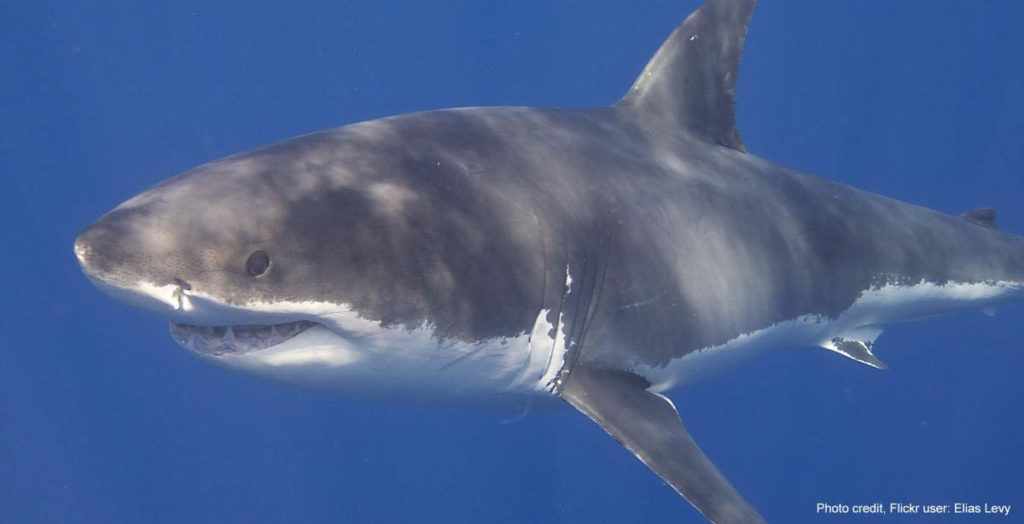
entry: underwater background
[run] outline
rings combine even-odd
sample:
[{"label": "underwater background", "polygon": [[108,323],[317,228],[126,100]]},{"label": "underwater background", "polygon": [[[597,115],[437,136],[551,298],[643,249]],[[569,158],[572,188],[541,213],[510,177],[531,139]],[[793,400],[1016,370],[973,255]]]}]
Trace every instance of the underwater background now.
[{"label": "underwater background", "polygon": [[[202,162],[312,131],[394,114],[452,106],[493,105],[585,106],[611,103],[623,94],[665,37],[699,4],[694,0],[517,2],[433,0],[254,2],[77,2],[0,0],[0,522],[653,522],[701,520],[685,501],[592,423],[572,410],[521,414],[366,404],[264,382],[211,366],[175,346],[162,320],[104,298],[80,273],[71,249],[76,233],[101,214],[150,185]],[[737,89],[738,126],[750,152],[794,168],[955,215],[983,205],[998,208],[1001,229],[1024,234],[1024,2],[927,0],[874,1],[762,0],[753,17]],[[891,327],[879,340],[876,354],[891,367],[881,372],[820,349],[777,351],[671,395],[691,433],[734,484],[772,522],[855,519],[815,515],[815,503],[1011,504],[1011,522],[1024,516],[1024,305],[1009,305],[992,319],[978,312]]]}]

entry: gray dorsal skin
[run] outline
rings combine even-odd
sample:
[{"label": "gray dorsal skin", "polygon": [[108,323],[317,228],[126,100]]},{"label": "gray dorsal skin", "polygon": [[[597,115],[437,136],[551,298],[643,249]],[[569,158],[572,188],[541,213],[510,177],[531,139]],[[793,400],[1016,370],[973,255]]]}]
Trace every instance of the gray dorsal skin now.
[{"label": "gray dorsal skin", "polygon": [[506,107],[451,109],[403,115],[323,131],[202,165],[154,186],[101,217],[78,236],[74,249],[85,274],[110,296],[154,311],[170,320],[173,339],[207,360],[274,380],[337,391],[355,397],[399,402],[466,403],[519,407],[563,399],[600,425],[708,517],[719,522],[753,522],[761,519],[695,444],[663,392],[760,350],[817,346],[881,369],[874,342],[887,324],[1024,299],[1024,238],[996,230],[991,209],[954,217],[794,171],[745,153],[734,122],[733,93],[744,35],[754,3],[749,0],[711,0],[676,29],[621,102],[605,107],[575,109]]}]

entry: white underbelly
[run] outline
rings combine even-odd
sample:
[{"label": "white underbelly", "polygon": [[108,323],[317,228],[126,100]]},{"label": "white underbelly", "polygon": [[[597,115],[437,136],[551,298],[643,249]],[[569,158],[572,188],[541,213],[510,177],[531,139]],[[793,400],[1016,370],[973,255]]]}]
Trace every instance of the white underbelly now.
[{"label": "white underbelly", "polygon": [[350,398],[397,403],[444,404],[517,409],[521,406],[556,398],[552,396],[549,385],[563,365],[564,342],[561,330],[552,339],[553,326],[547,322],[548,310],[539,311],[533,330],[516,336],[492,338],[474,342],[438,339],[427,326],[415,329],[362,326],[358,335],[344,336],[319,324],[284,342],[269,348],[240,354],[200,355],[220,365],[277,382],[300,387],[336,392]]},{"label": "white underbelly", "polygon": [[837,338],[873,343],[887,325],[929,317],[954,313],[970,309],[989,307],[1009,301],[1024,299],[1024,284],[1015,282],[974,283],[970,284],[950,283],[944,285],[922,282],[914,285],[900,285],[890,284],[867,290],[845,311],[835,318],[812,314],[777,323],[768,327],[739,335],[723,344],[692,352],[661,367],[641,367],[636,370],[651,382],[652,390],[660,392],[687,384],[767,350],[785,348],[818,347],[833,349],[831,342]]}]

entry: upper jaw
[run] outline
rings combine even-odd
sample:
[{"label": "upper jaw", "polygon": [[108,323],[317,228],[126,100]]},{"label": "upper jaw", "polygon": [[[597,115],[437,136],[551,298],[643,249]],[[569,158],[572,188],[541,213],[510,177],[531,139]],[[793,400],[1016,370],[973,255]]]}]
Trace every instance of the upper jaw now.
[{"label": "upper jaw", "polygon": [[170,336],[182,347],[203,355],[219,356],[248,353],[272,347],[287,341],[316,326],[320,326],[337,333],[337,327],[295,307],[264,305],[268,310],[264,311],[224,303],[194,290],[180,282],[159,286],[144,281],[131,285],[119,285],[105,279],[85,273],[102,292],[123,303],[149,311],[168,319]]},{"label": "upper jaw", "polygon": [[242,354],[266,349],[287,341],[319,324],[309,321],[303,320],[279,324],[240,325],[236,326],[195,326],[181,323],[171,322],[169,328],[172,338],[181,346],[199,353],[217,356],[231,354]]},{"label": "upper jaw", "polygon": [[[360,329],[350,334],[334,317],[349,317],[351,312],[344,306],[322,303],[289,302],[242,304],[231,304],[204,293],[180,279],[171,279],[165,284],[156,284],[144,279],[135,279],[104,273],[90,264],[91,250],[87,244],[76,241],[75,252],[84,273],[101,292],[120,302],[157,314],[169,321],[170,334],[179,345],[201,354],[218,356],[247,353],[269,348],[290,340],[314,327],[319,326],[345,338],[359,335]],[[372,322],[358,322],[351,327],[370,329]]]},{"label": "upper jaw", "polygon": [[159,315],[174,323],[196,326],[233,326],[281,324],[303,320],[315,320],[315,316],[294,307],[277,307],[272,304],[237,305],[228,303],[194,289],[179,279],[174,279],[169,283],[161,285],[142,280],[129,284],[123,284],[91,274],[85,273],[98,289],[115,300]]},{"label": "upper jaw", "polygon": [[145,281],[141,281],[131,284],[122,284],[110,279],[104,278],[88,271],[83,268],[83,272],[96,287],[103,293],[119,302],[164,316],[171,316],[182,313],[183,307],[183,292],[181,286],[176,283],[161,285],[153,284]]}]

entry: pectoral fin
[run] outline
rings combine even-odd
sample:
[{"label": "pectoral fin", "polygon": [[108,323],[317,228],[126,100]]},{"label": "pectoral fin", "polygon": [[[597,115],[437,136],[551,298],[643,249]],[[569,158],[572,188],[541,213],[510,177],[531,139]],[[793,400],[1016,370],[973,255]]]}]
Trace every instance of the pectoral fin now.
[{"label": "pectoral fin", "polygon": [[627,448],[710,520],[717,523],[742,523],[765,522],[762,518],[745,500],[704,454],[686,430],[671,402],[663,396],[647,391],[650,384],[640,376],[625,371],[594,369],[578,364],[567,378],[560,392],[562,398],[598,424],[608,433]]}]

